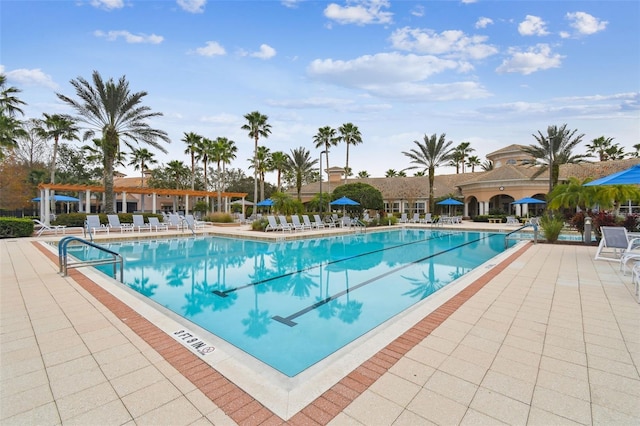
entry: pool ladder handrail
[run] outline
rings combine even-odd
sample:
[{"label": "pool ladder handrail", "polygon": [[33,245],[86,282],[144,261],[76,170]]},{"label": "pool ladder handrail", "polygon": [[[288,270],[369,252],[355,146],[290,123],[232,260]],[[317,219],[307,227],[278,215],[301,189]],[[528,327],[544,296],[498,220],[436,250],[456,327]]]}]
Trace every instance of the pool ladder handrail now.
[{"label": "pool ladder handrail", "polygon": [[[93,266],[109,264],[113,264],[113,276],[116,277],[117,269],[117,265],[120,264],[120,271],[119,278],[120,282],[123,282],[123,258],[120,254],[116,252],[94,243],[78,237],[72,236],[68,236],[61,239],[58,244],[59,272],[64,276],[68,276],[68,268],[76,268],[86,266]],[[68,257],[68,249],[67,247],[72,240],[88,246],[95,248],[112,256],[112,258],[72,262],[70,264]]]},{"label": "pool ladder handrail", "polygon": [[511,235],[523,230],[525,228],[529,227],[533,227],[533,240],[534,244],[537,244],[538,236],[538,224],[534,223],[527,223],[522,226],[512,231],[508,232],[505,236],[505,249],[509,248],[508,247],[508,241],[511,240],[522,240],[519,238],[510,238]]}]

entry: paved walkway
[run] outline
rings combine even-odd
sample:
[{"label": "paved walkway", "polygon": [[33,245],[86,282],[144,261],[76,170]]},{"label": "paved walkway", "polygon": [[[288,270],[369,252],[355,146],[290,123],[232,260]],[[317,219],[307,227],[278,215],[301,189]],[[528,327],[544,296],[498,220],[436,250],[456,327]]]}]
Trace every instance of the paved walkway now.
[{"label": "paved walkway", "polygon": [[[476,290],[445,310],[434,313],[288,421],[292,424],[397,424],[640,424],[640,305],[634,300],[630,276],[623,276],[614,263],[594,260],[595,247],[537,244],[529,247],[478,285]],[[234,385],[201,363],[142,317],[105,292],[101,292],[77,271],[65,279],[57,274],[57,265],[29,239],[0,240],[0,422],[4,425],[115,424],[278,424],[284,422]]]}]

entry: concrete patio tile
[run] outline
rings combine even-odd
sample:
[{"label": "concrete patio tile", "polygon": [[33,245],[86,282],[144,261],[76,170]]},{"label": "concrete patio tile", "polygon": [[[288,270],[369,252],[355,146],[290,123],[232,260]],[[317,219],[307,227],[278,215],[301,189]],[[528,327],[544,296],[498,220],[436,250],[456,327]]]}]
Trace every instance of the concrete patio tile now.
[{"label": "concrete patio tile", "polygon": [[424,386],[424,388],[432,391],[455,401],[466,406],[468,406],[478,389],[478,386],[474,384],[446,373],[441,371],[436,371],[427,382]]},{"label": "concrete patio tile", "polygon": [[520,380],[508,375],[503,374],[492,370],[487,372],[487,373],[480,386],[487,389],[501,394],[527,404],[531,403],[534,387],[533,383]]},{"label": "concrete patio tile", "polygon": [[0,421],[1,419],[3,424],[5,419],[12,417],[18,414],[26,412],[46,404],[54,401],[54,397],[48,384],[41,385],[23,392],[7,395],[3,394],[0,398]]},{"label": "concrete patio tile", "polygon": [[414,383],[420,386],[424,385],[432,374],[436,371],[435,368],[418,362],[406,356],[396,362],[388,371],[389,374],[395,375],[410,382]]},{"label": "concrete patio tile", "polygon": [[[395,426],[413,426],[417,425],[424,426],[436,426],[436,424],[420,416],[413,412],[408,410],[404,410],[393,424]],[[342,423],[335,423],[335,425],[339,425]]]},{"label": "concrete patio tile", "polygon": [[475,410],[508,424],[525,424],[528,416],[530,407],[529,405],[508,397],[502,394],[484,388],[480,388],[474,397],[469,407]]},{"label": "concrete patio tile", "polygon": [[369,390],[403,407],[407,405],[415,396],[420,391],[421,386],[400,377],[396,375],[387,373],[382,375],[379,379],[370,386]]},{"label": "concrete patio tile", "polygon": [[625,414],[629,416],[634,416],[640,419],[640,405],[638,397],[634,395],[630,395],[626,393],[615,390],[608,387],[591,384],[591,399],[593,403],[602,407]]},{"label": "concrete patio tile", "polygon": [[39,370],[44,370],[44,364],[42,358],[31,358],[27,360],[16,361],[9,363],[0,363],[0,381],[6,381],[20,376],[26,374],[32,373]]},{"label": "concrete patio tile", "polygon": [[138,349],[131,343],[127,343],[119,345],[110,347],[100,351],[94,353],[94,356],[99,364],[102,365],[119,360],[134,354],[139,353]]},{"label": "concrete patio tile", "polygon": [[[177,398],[182,394],[167,380],[162,380],[124,396],[121,399],[127,409],[135,419],[146,413],[156,409]],[[149,398],[149,395],[153,395],[153,398]]]},{"label": "concrete patio tile", "polygon": [[188,425],[204,417],[183,395],[173,400],[134,419],[137,425],[149,425],[168,424],[175,426]]},{"label": "concrete patio tile", "polygon": [[96,407],[77,416],[66,420],[63,425],[77,426],[96,425],[113,425],[117,424],[121,425],[130,424],[134,425],[132,418],[122,402],[118,399],[117,399],[109,403]]},{"label": "concrete patio tile", "polygon": [[201,413],[205,416],[207,416],[220,408],[214,403],[205,395],[198,389],[194,390],[184,394],[191,404]]},{"label": "concrete patio tile", "polygon": [[589,382],[589,377],[588,368],[584,365],[575,364],[565,361],[559,359],[542,356],[539,369],[570,377],[586,382]]},{"label": "concrete patio tile", "polygon": [[62,423],[59,417],[55,402],[53,401],[7,418],[2,418],[2,424],[7,426],[12,425],[61,425]]},{"label": "concrete patio tile", "polygon": [[528,426],[547,426],[551,425],[558,426],[577,426],[582,424],[567,418],[544,410],[534,407],[530,409],[529,417],[527,423]]},{"label": "concrete patio tile", "polygon": [[593,355],[588,355],[589,368],[596,369],[633,379],[638,379],[638,372],[633,364],[625,362],[619,362],[614,360]]},{"label": "concrete patio tile", "polygon": [[149,386],[166,378],[154,367],[148,364],[146,367],[136,370],[113,379],[110,382],[118,395],[122,397],[131,393]]},{"label": "concrete patio tile", "polygon": [[627,394],[636,396],[640,399],[640,379],[633,379],[598,370],[592,368],[588,373],[589,381],[590,385],[609,388]]},{"label": "concrete patio tile", "polygon": [[[589,333],[584,333],[584,339],[587,344],[591,344],[613,349],[622,350],[627,350],[628,344],[630,342],[625,342],[626,338],[624,340],[619,338],[612,338],[614,337],[596,335]],[[639,319],[636,323],[640,322]],[[637,333],[637,328],[635,330]]]},{"label": "concrete patio tile", "polygon": [[406,408],[420,416],[434,423],[444,425],[460,423],[467,410],[467,406],[456,402],[432,391],[427,389],[422,389]]},{"label": "concrete patio tile", "polygon": [[521,363],[526,365],[533,366],[538,366],[540,362],[541,356],[539,353],[535,352],[528,351],[528,350],[505,344],[500,349],[497,355],[503,358]]},{"label": "concrete patio tile", "polygon": [[89,391],[81,391],[74,394],[63,397],[56,400],[61,419],[65,422],[66,420],[83,414],[86,412],[119,399],[112,387],[108,382],[92,387]]},{"label": "concrete patio tile", "polygon": [[529,383],[535,383],[537,378],[538,370],[537,366],[527,365],[498,355],[491,366],[490,371],[494,371],[520,380]]},{"label": "concrete patio tile", "polygon": [[420,363],[434,368],[438,368],[441,363],[447,358],[447,355],[442,352],[435,350],[421,344],[418,344],[408,352],[405,355],[406,358],[412,359]]},{"label": "concrete patio tile", "polygon": [[55,381],[67,378],[72,375],[86,371],[95,370],[99,370],[99,366],[91,354],[50,367],[47,367],[46,372],[50,381]]},{"label": "concrete patio tile", "polygon": [[633,364],[632,360],[626,348],[621,349],[617,348],[611,348],[599,345],[587,343],[586,345],[586,349],[588,357],[592,355],[622,363]]},{"label": "concrete patio tile", "polygon": [[427,338],[417,345],[417,347],[422,347],[429,348],[447,355],[450,355],[457,346],[459,342],[457,340],[456,342],[433,335],[429,335]]},{"label": "concrete patio tile", "polygon": [[446,372],[454,376],[465,380],[474,384],[479,385],[484,377],[488,369],[454,357],[449,357],[442,363],[438,369],[439,370]]},{"label": "concrete patio tile", "polygon": [[576,351],[551,345],[545,345],[543,349],[543,356],[576,364],[581,365],[587,367],[587,361],[586,354],[582,351]]},{"label": "concrete patio tile", "polygon": [[[368,426],[363,424],[352,417],[344,413],[344,410],[331,420],[328,424],[330,426]],[[235,421],[230,423],[227,423],[227,425],[236,425]],[[223,423],[214,423],[216,425]],[[210,419],[211,421],[211,417],[207,417]]]},{"label": "concrete patio tile", "polygon": [[472,363],[481,367],[488,368],[492,363],[495,357],[495,354],[484,352],[473,347],[468,346],[464,344],[460,344],[452,353],[451,356]]},{"label": "concrete patio tile", "polygon": [[461,344],[467,347],[471,347],[484,352],[493,356],[497,354],[501,347],[502,343],[491,340],[485,339],[473,334],[470,331],[461,342]]},{"label": "concrete patio tile", "polygon": [[470,408],[469,408],[466,413],[459,426],[492,426],[507,425],[507,423],[502,422],[495,418]]},{"label": "concrete patio tile", "polygon": [[403,410],[403,407],[369,390],[362,393],[357,399],[344,409],[344,413],[358,421],[366,425],[376,424],[377,425],[391,425],[400,415]]},{"label": "concrete patio tile", "polygon": [[82,343],[70,347],[53,352],[45,353],[42,354],[42,358],[45,364],[45,366],[50,367],[83,357],[91,354],[88,348]]},{"label": "concrete patio tile", "polygon": [[99,369],[90,369],[66,377],[62,377],[54,380],[50,380],[51,389],[56,399],[62,398],[68,395],[74,394],[83,390],[89,389],[100,384],[107,382],[107,379]]},{"label": "concrete patio tile", "polygon": [[138,352],[108,363],[102,364],[100,367],[108,379],[113,379],[148,366],[149,362],[143,355]]},{"label": "concrete patio tile", "polygon": [[0,348],[0,353],[2,357],[6,353],[8,353],[13,351],[27,348],[33,350],[39,346],[34,336],[28,336],[26,337],[14,340],[6,340],[2,337]]},{"label": "concrete patio tile", "polygon": [[48,383],[49,381],[46,370],[41,369],[10,379],[0,382],[0,389],[2,389],[2,393],[0,394],[2,397],[23,392]]},{"label": "concrete patio tile", "polygon": [[590,402],[576,398],[545,388],[536,386],[533,397],[531,406],[541,409],[582,424],[592,424]]},{"label": "concrete patio tile", "polygon": [[540,370],[538,374],[536,385],[559,392],[560,393],[584,400],[588,402],[591,398],[588,382],[544,370]]},{"label": "concrete patio tile", "polygon": [[607,407],[603,407],[597,404],[592,404],[593,424],[604,425],[637,425],[640,420],[640,413],[637,408],[635,415],[628,415],[611,409]]}]

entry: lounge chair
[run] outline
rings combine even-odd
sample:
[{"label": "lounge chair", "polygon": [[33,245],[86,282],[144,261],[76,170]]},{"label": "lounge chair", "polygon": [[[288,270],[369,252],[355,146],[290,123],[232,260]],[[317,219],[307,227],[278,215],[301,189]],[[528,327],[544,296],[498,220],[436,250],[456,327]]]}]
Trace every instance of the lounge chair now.
[{"label": "lounge chair", "polygon": [[117,214],[109,214],[107,216],[109,224],[108,226],[113,230],[120,230],[121,233],[127,231],[133,231],[134,229],[133,224],[124,224],[120,222],[119,217]]},{"label": "lounge chair", "polygon": [[275,216],[270,215],[268,216],[267,217],[268,223],[265,229],[265,232],[272,231],[276,231],[281,229],[281,227],[277,222]]},{"label": "lounge chair", "polygon": [[[302,231],[306,229],[307,227],[302,224],[298,216],[294,214],[294,215],[291,216],[292,224],[293,229],[296,231]],[[311,229],[312,228],[308,228],[309,229]]]},{"label": "lounge chair", "polygon": [[509,225],[520,225],[520,221],[518,220],[513,216],[507,216],[506,219],[506,224]]},{"label": "lounge chair", "polygon": [[110,229],[109,227],[104,225],[100,223],[99,215],[87,215],[85,223],[85,231],[90,234],[93,232],[94,236],[98,232],[104,232],[109,233]]},{"label": "lounge chair", "polygon": [[35,223],[35,228],[36,236],[41,236],[45,232],[54,232],[57,236],[58,231],[62,231],[63,234],[65,234],[66,225],[47,225],[39,220],[37,219],[33,219],[34,225]]},{"label": "lounge chair", "polygon": [[149,217],[148,220],[149,221],[150,229],[155,229],[155,231],[159,231],[160,229],[164,230],[168,230],[169,229],[167,224],[165,223],[161,223],[157,217]]},{"label": "lounge chair", "polygon": [[149,223],[145,223],[144,220],[144,216],[135,214],[131,217],[133,217],[133,227],[135,231],[136,227],[140,233],[143,229],[151,231],[151,226]]},{"label": "lounge chair", "polygon": [[625,227],[618,227],[602,226],[600,228],[602,237],[595,256],[595,260],[605,260],[621,262],[624,254],[636,248],[640,247],[640,239],[635,236],[630,236]]},{"label": "lounge chair", "polygon": [[407,213],[406,215],[406,213],[402,213],[401,216],[400,220],[399,218],[399,223],[408,223]]},{"label": "lounge chair", "polygon": [[314,217],[314,222],[313,224],[316,229],[325,228],[325,225],[320,216],[321,215],[315,214]]},{"label": "lounge chair", "polygon": [[287,221],[286,216],[282,215],[280,215],[278,216],[280,223],[281,229],[283,232],[286,231],[292,232],[294,228],[293,228],[292,224]]},{"label": "lounge chair", "polygon": [[196,220],[194,216],[191,214],[186,214],[184,218],[185,221],[188,228],[192,230],[201,229],[205,227],[206,223],[207,222]]},{"label": "lounge chair", "polygon": [[345,228],[346,226],[346,228],[350,227],[352,222],[350,217],[346,215],[342,217],[339,223],[340,223],[340,227]]},{"label": "lounge chair", "polygon": [[307,229],[311,230],[314,226],[310,219],[308,215],[302,215],[303,222],[303,226]]},{"label": "lounge chair", "polygon": [[428,224],[426,223],[433,223],[432,216],[432,214],[430,213],[426,213],[424,217],[420,221],[420,223]]},{"label": "lounge chair", "polygon": [[173,213],[168,215],[168,224],[167,224],[169,228],[174,228],[178,230],[182,230],[185,225],[184,219],[177,214]]},{"label": "lounge chair", "polygon": [[413,217],[409,220],[409,223],[418,223],[420,222],[419,213],[414,213]]}]

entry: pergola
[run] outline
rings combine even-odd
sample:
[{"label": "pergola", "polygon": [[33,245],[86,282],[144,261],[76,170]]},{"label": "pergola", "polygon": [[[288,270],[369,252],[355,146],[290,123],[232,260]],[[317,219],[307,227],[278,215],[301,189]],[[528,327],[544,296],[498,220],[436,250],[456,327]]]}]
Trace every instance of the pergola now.
[{"label": "pergola", "polygon": [[[40,205],[40,220],[49,226],[50,222],[49,207],[52,197],[51,191],[73,191],[80,193],[80,207],[79,211],[90,212],[91,193],[104,193],[106,189],[102,186],[94,186],[74,184],[53,184],[43,183],[38,186],[41,200]],[[157,195],[178,196],[183,196],[185,200],[185,210],[189,212],[189,201],[190,197],[204,197],[206,198],[218,196],[218,192],[182,189],[149,188],[114,186],[114,192],[122,194],[122,212],[126,213],[126,198],[127,194],[153,195],[152,200],[152,214],[157,212]],[[248,193],[224,192],[220,192],[221,197],[245,199]],[[243,202],[243,214],[245,213]]]}]

